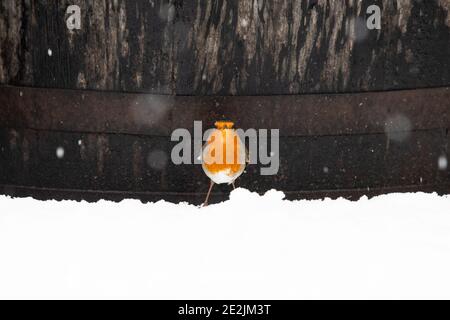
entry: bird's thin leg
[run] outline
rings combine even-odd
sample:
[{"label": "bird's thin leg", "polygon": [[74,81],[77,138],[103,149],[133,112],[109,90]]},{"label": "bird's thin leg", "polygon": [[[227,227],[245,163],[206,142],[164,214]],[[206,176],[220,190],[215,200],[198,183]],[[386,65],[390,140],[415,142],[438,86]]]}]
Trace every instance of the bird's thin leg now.
[{"label": "bird's thin leg", "polygon": [[234,181],[232,184],[233,190],[237,189],[236,188]]},{"label": "bird's thin leg", "polygon": [[211,181],[210,187],[206,198],[204,203],[203,206],[204,207],[208,206],[208,203],[211,192],[214,185],[214,183],[215,182]]}]

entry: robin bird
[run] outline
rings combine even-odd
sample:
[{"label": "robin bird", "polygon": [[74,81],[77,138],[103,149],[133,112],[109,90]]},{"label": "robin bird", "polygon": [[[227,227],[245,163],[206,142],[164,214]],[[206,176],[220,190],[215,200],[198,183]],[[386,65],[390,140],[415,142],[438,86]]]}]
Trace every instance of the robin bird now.
[{"label": "robin bird", "polygon": [[211,182],[204,206],[208,205],[209,198],[214,184],[225,184],[232,185],[235,190],[235,180],[244,173],[248,156],[245,145],[234,128],[234,123],[226,121],[219,121],[215,123],[216,128],[212,130],[202,150],[202,167],[206,175],[210,178]]}]

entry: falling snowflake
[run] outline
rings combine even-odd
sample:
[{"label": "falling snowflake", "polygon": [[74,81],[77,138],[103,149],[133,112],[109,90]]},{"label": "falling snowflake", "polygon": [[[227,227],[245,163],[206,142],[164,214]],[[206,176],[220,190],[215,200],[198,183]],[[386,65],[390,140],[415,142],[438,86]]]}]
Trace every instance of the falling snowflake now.
[{"label": "falling snowflake", "polygon": [[347,36],[355,42],[361,42],[365,41],[368,37],[369,33],[369,31],[367,27],[365,19],[364,19],[360,17],[356,17],[358,18],[353,18],[348,21],[346,25],[346,32]]},{"label": "falling snowflake", "polygon": [[60,159],[64,158],[65,152],[64,148],[62,147],[58,147],[56,150],[56,155],[58,159]]},{"label": "falling snowflake", "polygon": [[168,158],[167,153],[161,150],[155,150],[150,153],[147,158],[147,163],[152,169],[160,171],[164,169],[167,166],[168,162]]},{"label": "falling snowflake", "polygon": [[448,161],[447,157],[443,155],[444,156],[439,157],[438,162],[438,166],[439,170],[443,171],[447,169],[448,167]]},{"label": "falling snowflake", "polygon": [[53,53],[51,49],[48,49],[48,56],[50,56],[51,57]]},{"label": "falling snowflake", "polygon": [[385,132],[389,139],[389,140],[397,142],[402,142],[408,139],[411,133],[412,129],[412,125],[410,120],[405,116],[401,114],[397,114],[387,119],[385,123]]}]

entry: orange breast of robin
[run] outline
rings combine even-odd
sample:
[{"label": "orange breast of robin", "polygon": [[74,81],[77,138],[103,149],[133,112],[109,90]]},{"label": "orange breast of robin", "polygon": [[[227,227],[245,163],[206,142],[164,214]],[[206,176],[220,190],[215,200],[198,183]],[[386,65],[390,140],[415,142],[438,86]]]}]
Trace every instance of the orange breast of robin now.
[{"label": "orange breast of robin", "polygon": [[232,174],[240,172],[245,164],[242,160],[243,159],[242,154],[246,150],[242,146],[240,138],[236,131],[232,128],[234,124],[230,122],[217,122],[216,127],[208,139],[203,157],[203,167],[211,173],[217,173],[222,171],[226,171]]}]

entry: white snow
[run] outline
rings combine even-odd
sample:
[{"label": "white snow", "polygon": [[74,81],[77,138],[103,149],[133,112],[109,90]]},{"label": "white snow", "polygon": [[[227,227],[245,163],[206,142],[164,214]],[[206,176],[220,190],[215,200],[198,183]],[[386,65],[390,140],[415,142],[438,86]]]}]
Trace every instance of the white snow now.
[{"label": "white snow", "polygon": [[0,298],[85,298],[231,299],[369,298],[382,299],[450,298],[450,197],[425,194],[394,194],[352,202],[344,200],[304,201],[283,201],[283,193],[272,191],[262,197],[243,189],[232,192],[230,201],[201,209],[191,205],[160,202],[151,205],[128,199],[118,204],[104,201],[95,204],[17,199],[0,196]]}]

